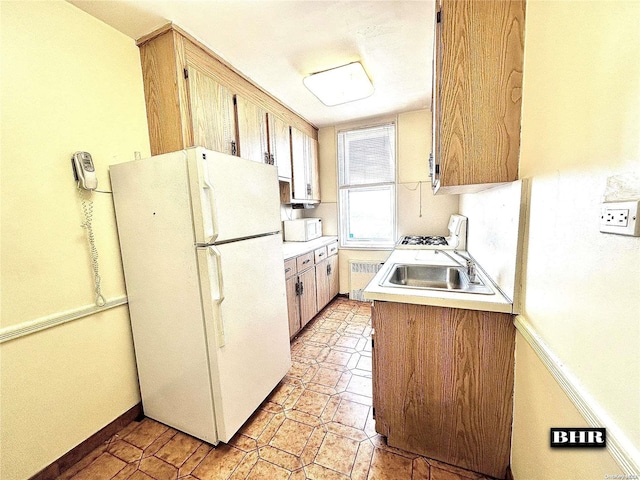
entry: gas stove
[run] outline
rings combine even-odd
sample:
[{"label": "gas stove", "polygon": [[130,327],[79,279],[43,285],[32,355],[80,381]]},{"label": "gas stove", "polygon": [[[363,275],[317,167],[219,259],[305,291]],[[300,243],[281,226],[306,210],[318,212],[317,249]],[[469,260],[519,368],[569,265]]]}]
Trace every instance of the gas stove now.
[{"label": "gas stove", "polygon": [[466,244],[467,232],[466,228],[467,224],[467,218],[458,214],[450,216],[448,227],[450,235],[446,237],[442,236],[406,235],[401,237],[396,244],[395,249],[432,249],[451,250],[455,249],[462,250],[466,250]]}]

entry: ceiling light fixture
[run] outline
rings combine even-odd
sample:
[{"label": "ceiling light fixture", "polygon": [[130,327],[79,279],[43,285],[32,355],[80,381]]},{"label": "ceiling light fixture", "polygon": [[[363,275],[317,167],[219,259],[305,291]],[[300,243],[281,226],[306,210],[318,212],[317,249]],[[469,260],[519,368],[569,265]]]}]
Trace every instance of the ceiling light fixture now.
[{"label": "ceiling light fixture", "polygon": [[360,62],[354,62],[349,64],[320,72],[310,75],[302,80],[305,85],[325,106],[333,106],[350,102],[368,97],[374,93],[374,87]]}]

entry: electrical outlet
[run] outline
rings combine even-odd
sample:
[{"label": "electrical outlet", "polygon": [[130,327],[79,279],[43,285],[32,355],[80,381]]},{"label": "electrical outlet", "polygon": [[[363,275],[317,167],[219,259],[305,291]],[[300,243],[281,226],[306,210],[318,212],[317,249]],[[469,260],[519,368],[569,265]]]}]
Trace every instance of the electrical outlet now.
[{"label": "electrical outlet", "polygon": [[620,202],[613,202],[601,203],[600,231],[606,233],[611,233],[632,236],[640,236],[640,221],[638,221],[639,200],[634,201]]}]

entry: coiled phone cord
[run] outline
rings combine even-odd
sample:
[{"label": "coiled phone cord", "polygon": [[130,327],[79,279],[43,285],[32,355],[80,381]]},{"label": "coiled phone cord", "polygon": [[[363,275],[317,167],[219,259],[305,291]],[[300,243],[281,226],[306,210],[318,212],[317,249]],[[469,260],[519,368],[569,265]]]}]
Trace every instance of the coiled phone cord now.
[{"label": "coiled phone cord", "polygon": [[90,198],[86,198],[87,190],[82,189],[78,183],[78,192],[81,198],[82,204],[82,208],[85,220],[81,225],[87,232],[88,241],[89,241],[91,261],[94,278],[95,291],[96,295],[95,300],[95,304],[100,307],[104,306],[106,302],[101,292],[101,279],[99,274],[98,251],[95,242],[95,237],[92,226],[93,208],[93,202]]}]

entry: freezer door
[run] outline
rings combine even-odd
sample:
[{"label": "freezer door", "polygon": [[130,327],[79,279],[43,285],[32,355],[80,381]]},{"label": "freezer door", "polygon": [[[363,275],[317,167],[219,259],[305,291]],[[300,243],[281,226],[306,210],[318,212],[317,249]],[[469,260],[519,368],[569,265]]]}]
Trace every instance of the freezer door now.
[{"label": "freezer door", "polygon": [[269,235],[212,247],[198,247],[198,257],[201,280],[206,329],[208,337],[217,428],[220,441],[227,442],[258,407],[287,372],[291,364],[281,235]]},{"label": "freezer door", "polygon": [[210,151],[199,147],[194,147],[187,150],[189,159],[188,166],[191,190],[196,243],[207,244],[234,239],[239,239],[281,230],[279,188],[276,167],[217,152]]}]

